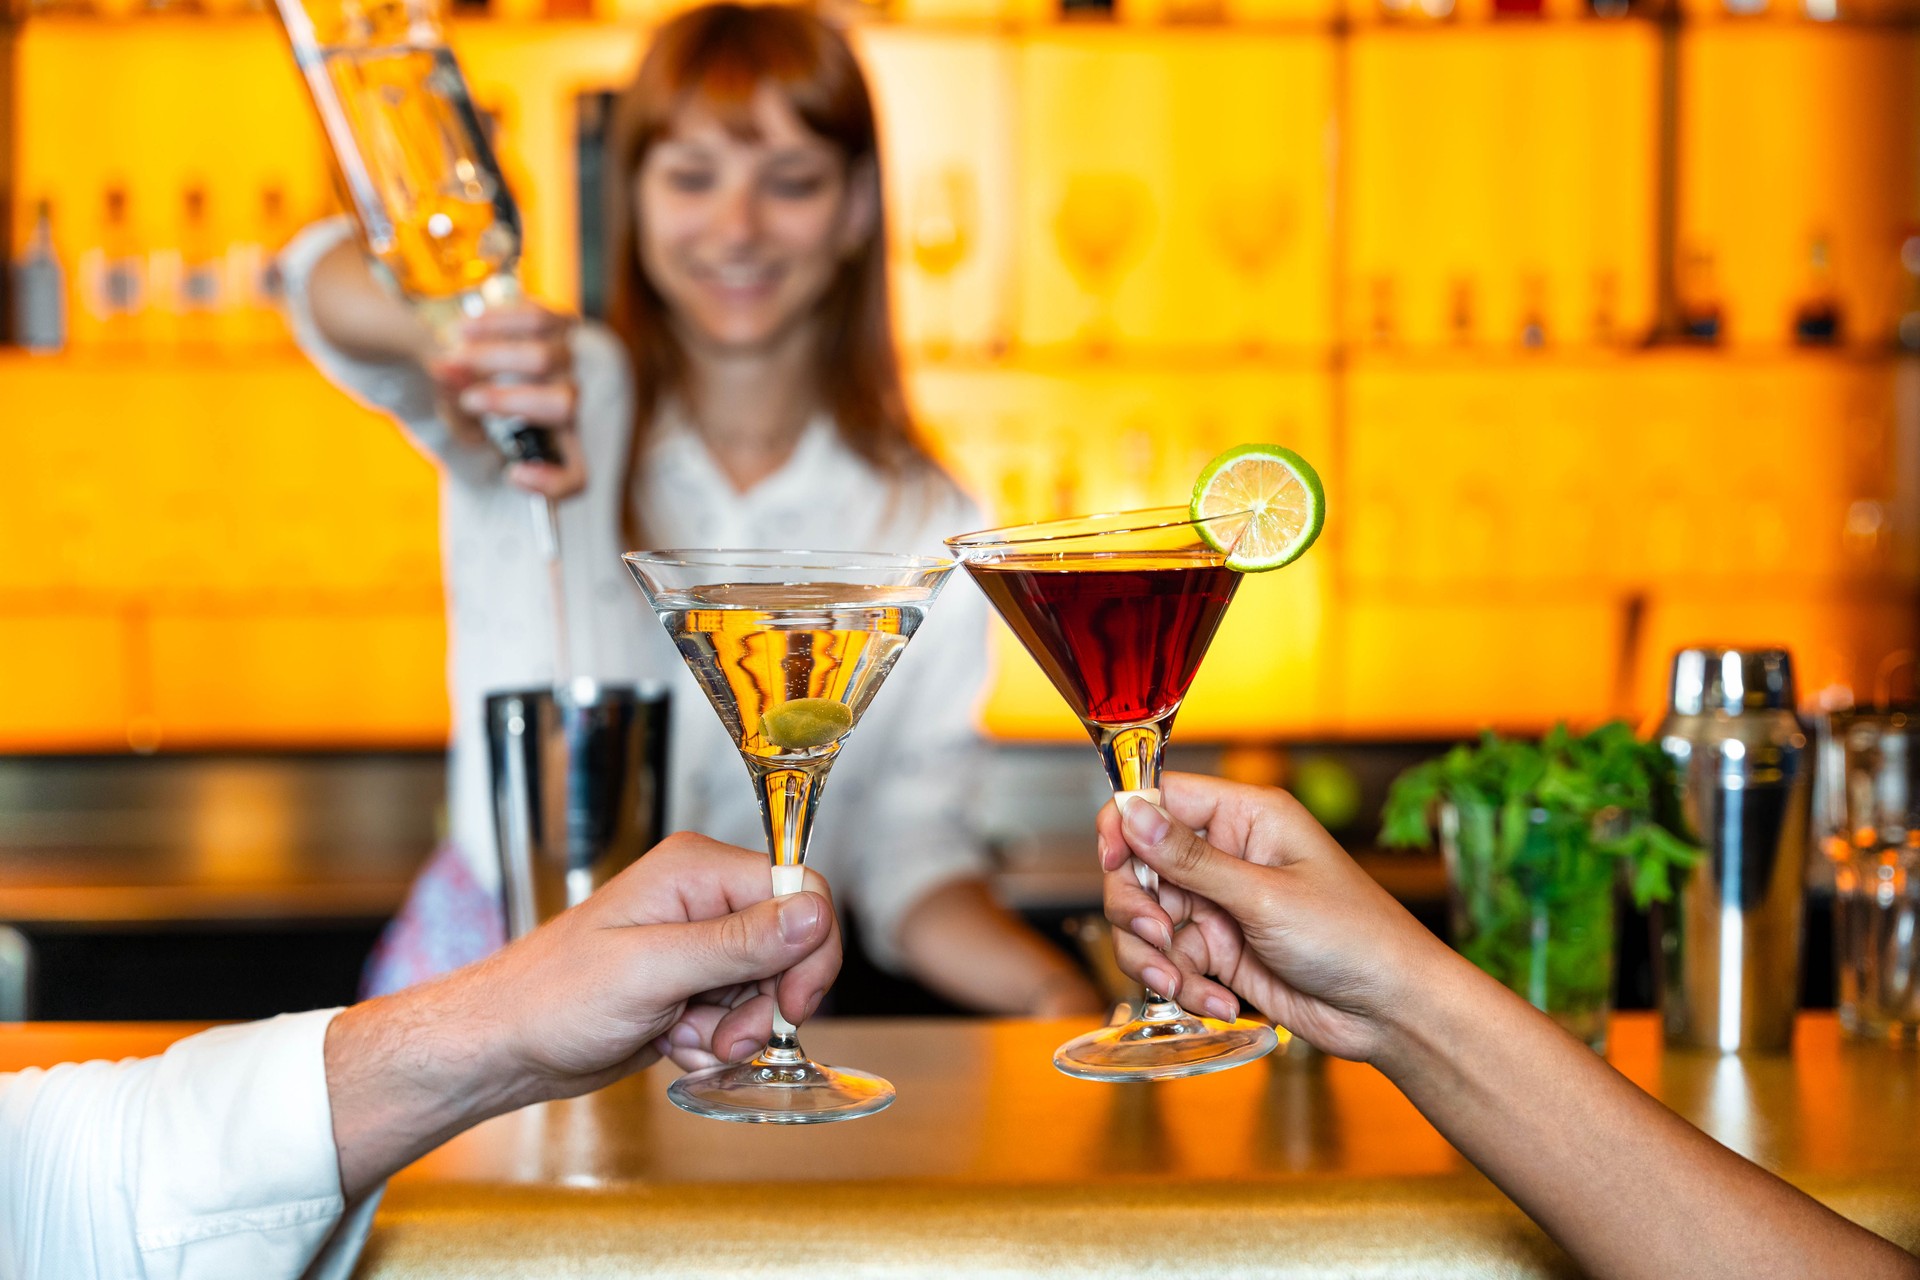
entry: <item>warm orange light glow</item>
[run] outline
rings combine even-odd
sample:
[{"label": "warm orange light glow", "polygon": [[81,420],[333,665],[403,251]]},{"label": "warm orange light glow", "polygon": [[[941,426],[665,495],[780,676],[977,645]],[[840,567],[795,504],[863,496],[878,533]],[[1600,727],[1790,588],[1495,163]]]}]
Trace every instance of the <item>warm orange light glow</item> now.
[{"label": "warm orange light glow", "polygon": [[[1920,32],[1781,21],[1693,21],[1679,32],[1674,262],[1660,261],[1660,33],[1651,23],[1586,21],[1406,23],[1319,0],[1122,0],[1115,24],[1052,24],[1039,0],[904,0],[893,22],[855,30],[881,102],[902,342],[930,442],[998,522],[1180,501],[1203,460],[1242,439],[1280,439],[1321,465],[1330,497],[1327,535],[1301,564],[1246,584],[1180,718],[1184,739],[1436,733],[1652,713],[1673,646],[1701,640],[1790,643],[1809,693],[1842,683],[1867,696],[1881,658],[1920,639],[1920,373],[1882,354],[1902,296],[1896,237],[1920,219]],[[0,505],[0,750],[437,741],[445,731],[444,654],[432,470],[387,424],[351,405],[293,355],[271,317],[241,307],[196,330],[172,301],[192,237],[266,248],[330,206],[321,146],[276,30],[259,17],[28,20],[19,41],[16,244],[46,198],[69,287],[70,352],[0,359],[0,449],[22,483]],[[537,22],[533,0],[505,0],[498,19],[461,25],[456,40],[479,102],[492,111],[529,230],[524,273],[534,294],[562,307],[579,296],[573,95],[622,82],[664,3],[629,0],[599,6],[614,22]],[[1080,731],[1026,656],[1001,634],[987,725],[1010,738],[1078,737]],[[1659,317],[1661,280],[1685,267],[1725,317],[1720,350],[1641,350]],[[109,323],[90,299],[113,252],[136,254],[152,305]],[[1790,349],[1795,309],[1828,284],[1844,318],[1845,350]],[[127,193],[121,249],[106,227],[110,189]],[[188,230],[186,191],[204,188],[205,230]],[[244,285],[246,254],[228,254],[228,285]],[[1832,264],[1820,279],[1809,258],[1818,237]]]}]

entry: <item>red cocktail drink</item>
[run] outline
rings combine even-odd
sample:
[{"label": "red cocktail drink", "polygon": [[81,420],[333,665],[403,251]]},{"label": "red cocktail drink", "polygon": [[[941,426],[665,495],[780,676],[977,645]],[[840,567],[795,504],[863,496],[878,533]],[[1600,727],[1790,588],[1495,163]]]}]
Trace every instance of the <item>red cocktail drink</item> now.
[{"label": "red cocktail drink", "polygon": [[[1159,798],[1162,754],[1175,716],[1242,577],[1226,565],[1247,513],[1195,520],[1185,508],[1167,508],[985,531],[948,540],[948,545],[1075,712],[1094,740],[1116,795]],[[1278,1040],[1271,1027],[1250,1019],[1202,1018],[1149,991],[1136,1019],[1076,1037],[1055,1051],[1054,1062],[1062,1072],[1089,1080],[1131,1081],[1178,1078],[1242,1065],[1271,1052]],[[1152,872],[1138,863],[1135,871],[1150,890],[1158,886]]]},{"label": "red cocktail drink", "polygon": [[967,563],[971,576],[1081,720],[1106,727],[1160,720],[1178,709],[1242,576],[1226,568],[1217,552],[1114,558],[1084,567],[1050,556]]}]

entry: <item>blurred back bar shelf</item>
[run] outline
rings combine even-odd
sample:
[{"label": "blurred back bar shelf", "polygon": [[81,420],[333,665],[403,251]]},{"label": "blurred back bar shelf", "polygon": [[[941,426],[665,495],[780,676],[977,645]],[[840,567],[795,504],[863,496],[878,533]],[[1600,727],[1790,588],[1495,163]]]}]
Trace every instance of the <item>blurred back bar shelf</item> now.
[{"label": "blurred back bar shelf", "polygon": [[[1603,0],[1122,0],[1106,11],[1020,0],[843,5],[881,101],[900,336],[929,445],[1002,522],[1181,500],[1202,461],[1242,439],[1280,439],[1322,465],[1331,504],[1326,538],[1296,567],[1246,583],[1180,720],[1187,742],[1425,738],[1655,712],[1672,648],[1698,640],[1791,644],[1808,690],[1872,697],[1920,631],[1920,4],[1686,0],[1677,9]],[[0,443],[15,478],[0,509],[0,752],[434,745],[447,719],[434,472],[389,425],[332,390],[293,350],[278,315],[272,255],[298,227],[335,210],[322,149],[275,26],[261,11],[216,0],[147,12],[122,2],[39,6],[0,30],[0,110],[15,146],[0,171],[17,343],[53,350],[0,352]],[[591,306],[599,259],[581,222],[607,91],[625,82],[663,5],[620,0],[499,0],[457,26],[458,49],[505,156],[529,226],[525,279],[550,305]],[[1081,732],[1007,636],[996,632],[999,666],[985,723],[1010,740],[1074,740]]]}]

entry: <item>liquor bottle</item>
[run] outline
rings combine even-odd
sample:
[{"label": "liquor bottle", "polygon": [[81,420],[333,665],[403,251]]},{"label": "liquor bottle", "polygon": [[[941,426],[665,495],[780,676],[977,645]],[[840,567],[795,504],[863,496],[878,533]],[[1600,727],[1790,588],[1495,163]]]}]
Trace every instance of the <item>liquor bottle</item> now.
[{"label": "liquor bottle", "polygon": [[277,257],[292,233],[285,190],[279,184],[268,184],[260,193],[260,215],[257,223],[226,249],[225,285],[233,344],[251,349],[282,345],[288,337],[283,314],[284,288]]},{"label": "liquor bottle", "polygon": [[132,224],[129,196],[125,188],[115,184],[106,190],[103,203],[103,221],[98,245],[85,253],[81,260],[81,274],[88,318],[94,336],[102,346],[124,349],[140,345],[147,302],[146,265]]},{"label": "liquor bottle", "polygon": [[[476,111],[467,82],[432,10],[410,6],[369,6],[337,0],[276,0],[276,8],[360,229],[362,242],[437,333],[449,341],[458,320],[523,297],[515,271],[523,249],[519,210]],[[558,461],[550,434],[521,420],[502,417],[483,422],[497,447],[516,461]]]},{"label": "liquor bottle", "polygon": [[51,202],[43,198],[36,205],[34,232],[13,268],[14,338],[19,347],[38,353],[58,353],[66,344],[65,277],[53,243]]},{"label": "liquor bottle", "polygon": [[1604,19],[1624,18],[1631,14],[1633,0],[1588,0],[1588,9],[1594,17]]},{"label": "liquor bottle", "polygon": [[1613,346],[1619,339],[1617,318],[1619,283],[1617,272],[1603,269],[1595,274],[1593,285],[1593,303],[1590,322],[1592,342],[1600,347]]},{"label": "liquor bottle", "polygon": [[1493,16],[1497,19],[1536,19],[1544,16],[1544,0],[1493,0]]},{"label": "liquor bottle", "polygon": [[1807,284],[1802,300],[1795,310],[1793,325],[1793,337],[1796,344],[1806,346],[1838,345],[1842,339],[1842,317],[1827,238],[1817,233],[1810,239]]},{"label": "liquor bottle", "polygon": [[1678,288],[1678,325],[1680,337],[1687,342],[1716,345],[1722,337],[1723,315],[1718,297],[1713,255],[1705,249],[1695,248],[1689,252]]},{"label": "liquor bottle", "polygon": [[1396,338],[1396,331],[1394,309],[1394,286],[1392,278],[1384,275],[1374,277],[1370,282],[1370,300],[1368,334],[1371,345],[1383,348],[1394,346]]},{"label": "liquor bottle", "polygon": [[1458,277],[1451,282],[1448,317],[1449,332],[1454,343],[1461,346],[1470,346],[1474,341],[1475,324],[1473,286],[1470,278]]},{"label": "liquor bottle", "polygon": [[174,302],[178,340],[183,347],[202,354],[216,346],[216,329],[224,299],[222,272],[224,257],[215,239],[210,220],[206,188],[198,183],[189,185],[183,193],[182,218]]},{"label": "liquor bottle", "polygon": [[1538,272],[1527,274],[1523,281],[1522,292],[1522,306],[1521,345],[1529,349],[1540,349],[1546,345],[1546,313],[1545,280]]},{"label": "liquor bottle", "polygon": [[1920,225],[1908,229],[1902,240],[1899,252],[1899,261],[1903,272],[1902,299],[1898,306],[1894,340],[1898,349],[1912,353],[1920,353]]},{"label": "liquor bottle", "polygon": [[1060,16],[1067,20],[1086,20],[1099,21],[1112,19],[1115,15],[1115,7],[1114,0],[1060,0]]}]

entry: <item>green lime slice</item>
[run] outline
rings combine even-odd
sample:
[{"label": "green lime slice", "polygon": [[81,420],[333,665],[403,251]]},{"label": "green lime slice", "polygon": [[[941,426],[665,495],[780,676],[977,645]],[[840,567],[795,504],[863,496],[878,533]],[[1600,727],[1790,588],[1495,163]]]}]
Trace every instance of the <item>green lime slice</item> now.
[{"label": "green lime slice", "polygon": [[789,701],[766,711],[762,718],[763,735],[776,746],[791,750],[813,749],[831,744],[846,734],[853,725],[853,713],[849,707],[833,699],[808,698]]},{"label": "green lime slice", "polygon": [[1293,562],[1311,546],[1323,528],[1326,501],[1322,484],[1315,470],[1296,452],[1275,444],[1245,444],[1223,452],[1206,465],[1194,485],[1190,509],[1195,520],[1241,512],[1251,512],[1246,526],[1229,525],[1238,537],[1225,541],[1217,530],[1205,524],[1197,526],[1203,538],[1216,549],[1227,553],[1227,568],[1246,573],[1268,572]]}]

